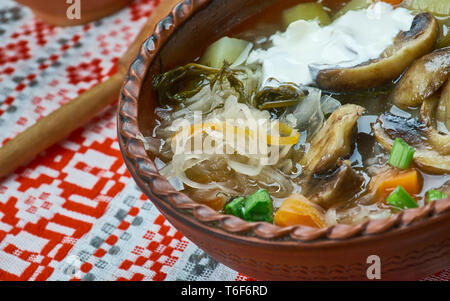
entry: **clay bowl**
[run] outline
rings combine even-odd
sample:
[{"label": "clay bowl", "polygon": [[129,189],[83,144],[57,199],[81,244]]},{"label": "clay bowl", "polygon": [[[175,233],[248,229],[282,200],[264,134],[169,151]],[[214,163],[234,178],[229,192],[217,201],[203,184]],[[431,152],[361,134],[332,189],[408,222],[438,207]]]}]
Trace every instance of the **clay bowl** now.
[{"label": "clay bowl", "polygon": [[299,226],[282,228],[265,223],[244,221],[236,217],[222,214],[206,206],[195,202],[184,194],[175,190],[159,173],[136,135],[141,132],[144,136],[151,135],[154,120],[153,113],[156,103],[151,84],[154,75],[185,63],[193,58],[185,56],[203,51],[202,47],[224,35],[235,25],[260,12],[276,0],[185,0],[175,6],[170,14],[157,25],[154,32],[142,46],[130,68],[121,92],[118,116],[118,129],[119,143],[125,162],[137,184],[171,224],[189,239],[218,261],[246,275],[261,280],[367,280],[367,269],[373,262],[367,259],[371,255],[378,255],[381,261],[381,280],[415,280],[450,266],[450,199],[433,202],[422,208],[406,210],[389,219],[375,220],[356,225],[335,225],[322,230]]},{"label": "clay bowl", "polygon": [[80,19],[69,19],[67,16],[67,10],[77,1],[73,0],[68,2],[65,0],[61,0],[57,1],[53,0],[42,0],[38,1],[34,0],[15,0],[19,3],[28,6],[38,18],[47,23],[60,26],[69,26],[83,24],[96,20],[111,14],[119,10],[132,1],[133,0],[110,0],[80,1]]}]

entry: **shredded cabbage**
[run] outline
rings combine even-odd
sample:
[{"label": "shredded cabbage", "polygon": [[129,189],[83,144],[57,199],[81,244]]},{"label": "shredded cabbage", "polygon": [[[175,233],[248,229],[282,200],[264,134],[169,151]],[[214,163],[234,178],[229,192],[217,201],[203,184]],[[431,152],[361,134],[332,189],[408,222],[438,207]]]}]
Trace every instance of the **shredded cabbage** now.
[{"label": "shredded cabbage", "polygon": [[323,125],[326,115],[330,114],[336,110],[341,104],[339,101],[327,95],[323,96],[320,89],[308,87],[307,89],[308,93],[304,100],[294,107],[288,108],[282,115],[280,119],[302,131],[306,131],[308,135],[308,139],[311,139],[314,135]]}]

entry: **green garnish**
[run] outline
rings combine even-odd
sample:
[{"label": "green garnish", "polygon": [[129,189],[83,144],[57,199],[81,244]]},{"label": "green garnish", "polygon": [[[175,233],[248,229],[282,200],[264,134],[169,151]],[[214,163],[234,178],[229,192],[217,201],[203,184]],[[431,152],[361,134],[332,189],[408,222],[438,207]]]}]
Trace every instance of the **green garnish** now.
[{"label": "green garnish", "polygon": [[390,155],[388,163],[392,166],[402,169],[408,169],[412,161],[414,153],[415,153],[415,149],[406,143],[403,139],[399,138],[396,138],[393,145]]},{"label": "green garnish", "polygon": [[246,198],[240,196],[233,199],[225,206],[224,210],[226,214],[230,214],[244,219],[248,221],[260,221],[273,222],[273,210],[272,201],[270,196],[266,189],[261,189]]},{"label": "green garnish", "polygon": [[429,190],[427,193],[427,199],[428,203],[432,202],[432,201],[444,199],[448,197],[448,195],[447,194],[437,190]]},{"label": "green garnish", "polygon": [[273,210],[271,198],[267,190],[261,189],[251,195],[247,197],[244,203],[244,219],[250,221],[260,221],[273,222]]},{"label": "green garnish", "polygon": [[226,84],[237,93],[241,102],[245,102],[247,98],[244,83],[237,77],[244,72],[240,70],[232,70],[226,62],[221,69],[214,68],[194,63],[191,63],[184,66],[176,68],[164,73],[158,75],[154,77],[152,85],[154,90],[157,94],[159,104],[163,105],[167,103],[176,104],[183,103],[201,91],[205,86],[210,85],[212,89],[217,84]]},{"label": "green garnish", "polygon": [[394,190],[388,197],[387,200],[386,198],[387,203],[396,208],[401,209],[416,208],[419,206],[416,202],[408,193],[402,186],[397,186]]},{"label": "green garnish", "polygon": [[159,104],[163,105],[167,102],[178,103],[182,103],[196,94],[206,85],[210,84],[211,80],[215,77],[219,70],[193,63],[173,69],[165,73],[160,74],[156,76],[153,81],[153,88],[157,93]]},{"label": "green garnish", "polygon": [[235,198],[225,206],[225,213],[228,214],[235,215],[235,216],[243,218],[243,213],[244,203],[243,205],[245,198],[241,196]]},{"label": "green garnish", "polygon": [[286,107],[296,105],[305,98],[305,92],[295,85],[289,83],[285,83],[275,88],[273,87],[265,87],[255,95],[255,100],[256,104],[260,110],[267,110],[269,109]]}]

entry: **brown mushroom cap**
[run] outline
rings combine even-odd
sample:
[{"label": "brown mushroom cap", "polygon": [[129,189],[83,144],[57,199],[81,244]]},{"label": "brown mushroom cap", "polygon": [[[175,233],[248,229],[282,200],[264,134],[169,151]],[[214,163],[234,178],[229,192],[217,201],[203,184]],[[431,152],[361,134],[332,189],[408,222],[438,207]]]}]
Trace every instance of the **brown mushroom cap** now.
[{"label": "brown mushroom cap", "polygon": [[439,104],[441,109],[440,111],[443,115],[440,120],[444,123],[448,130],[450,130],[450,80],[447,80],[446,84],[443,86],[441,94],[440,102]]},{"label": "brown mushroom cap", "polygon": [[420,120],[415,118],[406,118],[386,113],[381,115],[373,126],[373,132],[378,142],[386,149],[391,150],[395,139],[398,137],[403,139],[416,150],[413,159],[415,164],[427,172],[441,174],[450,172],[450,135],[439,133],[436,129],[432,127],[432,116],[437,104],[438,98],[433,96],[424,101],[421,110],[421,115]]},{"label": "brown mushroom cap", "polygon": [[327,120],[325,124],[313,138],[310,144],[310,148],[300,162],[300,163],[308,173],[316,173],[326,171],[335,167],[339,158],[343,157],[351,151],[352,143],[353,131],[358,119],[367,110],[360,106],[352,104],[347,104],[340,107],[333,112]]},{"label": "brown mushroom cap", "polygon": [[383,85],[398,78],[413,61],[431,51],[436,41],[439,30],[438,24],[435,18],[429,13],[421,13],[416,16],[409,31],[399,33],[395,39],[393,45],[385,50],[382,55],[378,58],[350,68],[339,68],[322,70],[317,74],[316,82],[319,88],[330,91],[352,91],[368,89],[378,87]]},{"label": "brown mushroom cap", "polygon": [[404,108],[420,106],[424,100],[434,94],[447,80],[450,74],[450,47],[439,49],[416,60],[406,72],[396,86],[390,97],[393,103],[402,108]]}]

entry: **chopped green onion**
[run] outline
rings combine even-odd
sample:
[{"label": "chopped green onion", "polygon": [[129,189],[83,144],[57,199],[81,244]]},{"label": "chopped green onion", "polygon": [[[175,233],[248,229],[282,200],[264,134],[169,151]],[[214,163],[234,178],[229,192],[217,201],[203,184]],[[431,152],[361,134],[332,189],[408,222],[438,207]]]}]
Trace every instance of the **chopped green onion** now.
[{"label": "chopped green onion", "polygon": [[244,219],[248,221],[260,221],[273,222],[273,210],[272,201],[270,196],[267,190],[261,189],[247,197],[244,203]]},{"label": "chopped green onion", "polygon": [[390,155],[388,163],[393,166],[402,169],[408,169],[412,161],[414,153],[415,153],[415,149],[408,145],[404,140],[400,138],[396,138],[393,145]]},{"label": "chopped green onion", "polygon": [[434,190],[430,190],[427,192],[428,198],[428,203],[432,202],[432,201],[444,199],[448,197],[448,195],[447,194],[440,191]]},{"label": "chopped green onion", "polygon": [[408,193],[402,186],[397,186],[394,190],[388,197],[386,200],[388,204],[399,209],[417,208],[419,206],[416,202]]},{"label": "chopped green onion", "polygon": [[226,214],[230,214],[244,219],[248,221],[260,221],[273,222],[273,210],[272,201],[270,196],[267,190],[261,189],[246,198],[240,196],[233,199],[225,206],[224,210]]},{"label": "chopped green onion", "polygon": [[235,198],[225,206],[225,213],[228,214],[234,215],[238,217],[243,217],[244,199],[245,198],[240,196]]}]

